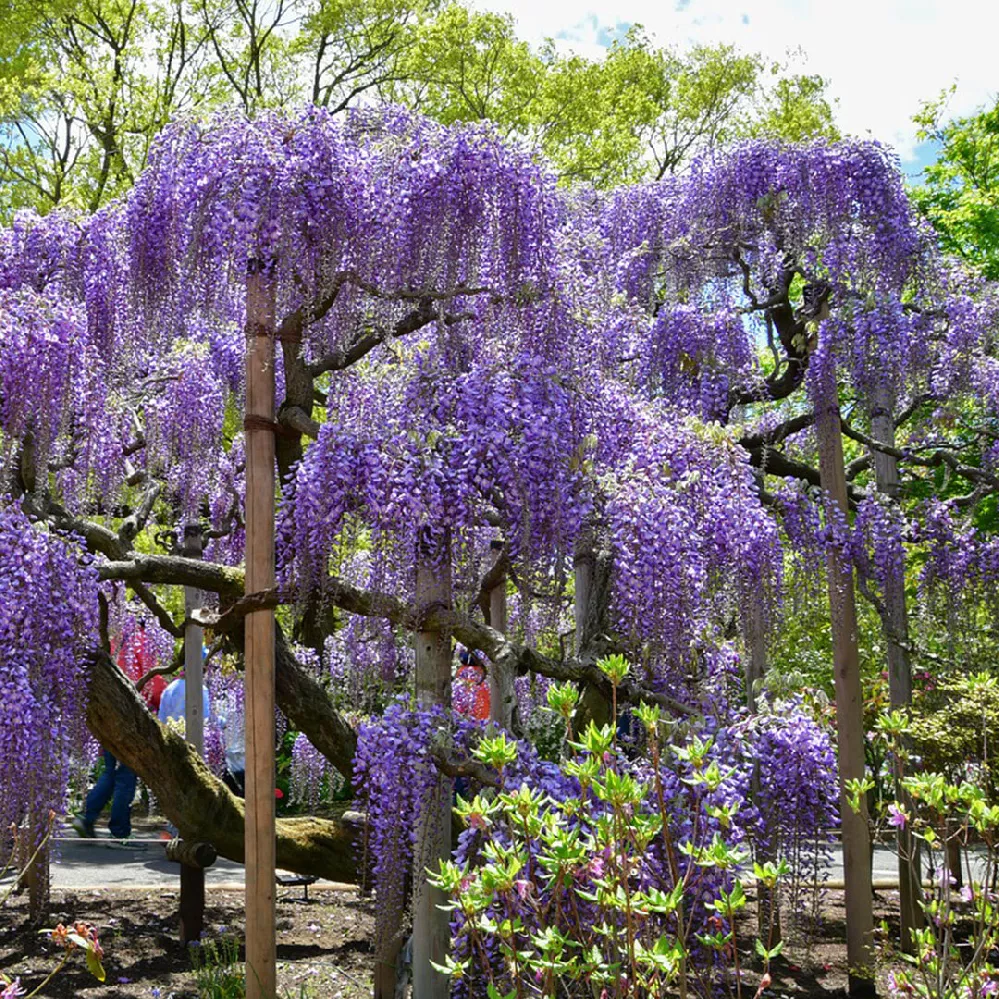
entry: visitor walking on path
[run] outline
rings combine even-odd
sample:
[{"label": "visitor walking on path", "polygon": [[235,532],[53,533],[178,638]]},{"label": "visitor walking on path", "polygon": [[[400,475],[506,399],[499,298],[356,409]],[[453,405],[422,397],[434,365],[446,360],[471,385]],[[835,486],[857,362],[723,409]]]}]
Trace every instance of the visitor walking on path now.
[{"label": "visitor walking on path", "polygon": [[[109,827],[111,838],[124,841],[131,836],[131,809],[136,790],[137,780],[135,773],[120,761],[107,749],[103,748],[103,771],[86,797],[83,812],[72,819],[71,826],[81,837],[92,838],[96,837],[95,824],[110,800],[111,804]],[[157,665],[154,650],[145,629],[145,621],[140,619],[137,630],[123,642],[116,658],[119,667],[135,684]],[[161,677],[157,676],[143,686],[142,695],[149,709],[155,712],[159,706],[161,694],[165,685]]]},{"label": "visitor walking on path", "polygon": [[111,802],[109,829],[111,837],[118,840],[127,840],[131,834],[131,808],[135,793],[137,781],[136,775],[130,768],[119,762],[109,750],[103,749],[103,771],[86,798],[83,813],[75,816],[70,825],[81,837],[90,838],[96,837],[95,824],[108,802]]}]

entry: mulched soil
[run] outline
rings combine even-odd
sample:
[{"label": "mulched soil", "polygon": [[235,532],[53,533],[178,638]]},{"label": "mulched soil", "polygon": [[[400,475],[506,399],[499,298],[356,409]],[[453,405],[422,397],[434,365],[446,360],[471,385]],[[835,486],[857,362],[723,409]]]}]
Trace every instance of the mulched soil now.
[{"label": "mulched soil", "polygon": [[[45,999],[198,999],[189,955],[176,939],[178,892],[159,890],[130,891],[110,890],[85,892],[53,892],[53,924],[77,919],[97,924],[105,953],[106,981],[102,986],[86,973],[81,959],[73,961],[44,991]],[[280,890],[277,906],[279,983],[281,999],[354,999],[371,995],[373,902],[344,890],[310,890],[308,903],[302,901],[300,889]],[[821,929],[810,942],[791,942],[773,967],[773,983],[764,995],[769,997],[818,997],[835,999],[846,994],[845,930],[842,891],[828,891],[822,906]],[[29,989],[40,981],[58,958],[50,943],[25,927],[26,902],[12,898],[0,913],[0,971],[9,977],[20,976]],[[206,916],[206,935],[243,937],[242,892],[209,889]],[[892,933],[898,895],[883,891],[877,895],[876,922],[886,920]],[[751,999],[760,981],[759,972],[747,971],[742,991],[745,999]],[[749,939],[754,924],[747,917],[743,939]],[[751,957],[745,956],[747,969],[753,966]]]},{"label": "mulched soil", "polygon": [[[105,954],[106,981],[102,986],[86,972],[82,956],[77,957],[47,986],[43,994],[50,999],[198,999],[188,951],[177,940],[178,891],[108,891],[54,892],[51,924],[81,920],[96,925]],[[373,903],[350,892],[312,888],[307,903],[301,900],[301,889],[279,890],[277,908],[279,986],[281,996],[350,999],[371,994]],[[25,927],[26,901],[12,898],[0,912],[0,972],[11,978],[19,976],[29,991],[58,963],[58,954],[49,942]],[[205,920],[206,936],[243,938],[243,893],[208,889]]]}]

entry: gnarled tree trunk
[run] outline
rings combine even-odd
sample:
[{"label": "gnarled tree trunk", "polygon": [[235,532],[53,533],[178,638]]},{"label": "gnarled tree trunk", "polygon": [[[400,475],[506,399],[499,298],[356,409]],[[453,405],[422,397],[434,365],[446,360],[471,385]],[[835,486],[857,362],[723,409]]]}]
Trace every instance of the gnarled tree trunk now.
[{"label": "gnarled tree trunk", "polygon": [[[846,907],[849,991],[851,996],[866,997],[875,994],[873,935],[872,881],[870,863],[870,829],[864,798],[859,815],[850,808],[846,787],[850,780],[862,780],[865,774],[863,708],[860,674],[853,568],[851,561],[833,544],[829,544],[827,554],[827,570],[832,629],[840,787],[840,802]],[[826,517],[831,520],[848,515],[848,501],[835,370],[829,365],[818,388],[819,400],[815,406],[815,423],[818,442],[822,485],[827,494]]]},{"label": "gnarled tree trunk", "polygon": [[[167,817],[176,824],[185,840],[212,842],[219,854],[241,864],[244,860],[244,806],[212,773],[184,739],[160,725],[106,652],[98,650],[90,666],[87,723],[94,736],[121,761],[135,771],[153,790]],[[277,865],[283,869],[344,882],[357,882],[360,851],[360,826],[347,821],[332,821],[306,817],[277,820]]]}]

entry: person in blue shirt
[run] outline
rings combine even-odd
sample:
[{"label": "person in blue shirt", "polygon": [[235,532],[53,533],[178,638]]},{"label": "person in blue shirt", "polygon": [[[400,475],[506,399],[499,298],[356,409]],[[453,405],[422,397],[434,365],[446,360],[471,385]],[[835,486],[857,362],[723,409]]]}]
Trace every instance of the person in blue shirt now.
[{"label": "person in blue shirt", "polygon": [[[182,674],[170,683],[161,696],[158,716],[161,723],[165,725],[172,719],[183,721],[185,717],[185,702],[186,698],[185,679]],[[203,718],[206,725],[210,717],[210,701],[207,687],[203,686]]]}]

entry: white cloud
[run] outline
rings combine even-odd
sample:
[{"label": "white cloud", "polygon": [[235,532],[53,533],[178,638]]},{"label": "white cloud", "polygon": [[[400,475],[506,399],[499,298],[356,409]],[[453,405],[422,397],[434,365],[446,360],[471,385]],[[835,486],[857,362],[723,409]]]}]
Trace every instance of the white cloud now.
[{"label": "white cloud", "polygon": [[560,44],[590,57],[601,52],[601,31],[629,21],[643,24],[659,43],[685,47],[698,42],[728,42],[773,59],[783,59],[788,51],[800,48],[808,55],[802,70],[829,78],[831,96],[838,98],[838,119],[845,132],[861,136],[869,135],[895,146],[903,159],[911,158],[916,141],[911,118],[923,100],[931,98],[954,82],[959,88],[949,107],[956,114],[967,113],[994,96],[999,85],[995,72],[994,42],[999,33],[999,4],[984,0],[767,0],[675,0],[671,3],[646,0],[474,0],[479,8],[511,12],[521,35],[533,41],[561,35]]}]

